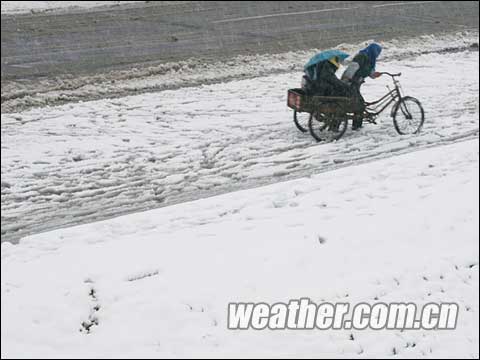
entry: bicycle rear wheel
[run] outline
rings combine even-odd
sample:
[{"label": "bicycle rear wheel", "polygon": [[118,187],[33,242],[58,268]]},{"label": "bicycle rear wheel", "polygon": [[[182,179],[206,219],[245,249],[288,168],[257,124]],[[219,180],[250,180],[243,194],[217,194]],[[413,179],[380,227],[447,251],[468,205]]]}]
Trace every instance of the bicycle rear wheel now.
[{"label": "bicycle rear wheel", "polygon": [[317,113],[310,117],[308,124],[309,131],[313,138],[314,138],[318,141],[324,141],[328,142],[340,139],[346,131],[348,126],[348,120],[345,115],[333,114],[327,114]]},{"label": "bicycle rear wheel", "polygon": [[308,123],[311,116],[311,114],[306,112],[298,112],[294,109],[293,121],[298,130],[304,133],[308,131]]}]

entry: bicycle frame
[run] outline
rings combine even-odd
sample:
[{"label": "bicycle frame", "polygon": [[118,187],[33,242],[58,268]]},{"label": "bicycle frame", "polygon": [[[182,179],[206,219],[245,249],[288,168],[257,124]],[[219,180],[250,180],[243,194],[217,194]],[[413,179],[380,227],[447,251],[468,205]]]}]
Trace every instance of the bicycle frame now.
[{"label": "bicycle frame", "polygon": [[397,74],[392,74],[385,72],[381,73],[382,74],[388,75],[392,77],[394,84],[395,88],[391,90],[381,98],[375,101],[371,102],[365,102],[367,118],[373,118],[377,116],[383,112],[388,106],[397,100],[401,98],[401,95],[399,81],[394,77],[402,75],[401,73]]}]

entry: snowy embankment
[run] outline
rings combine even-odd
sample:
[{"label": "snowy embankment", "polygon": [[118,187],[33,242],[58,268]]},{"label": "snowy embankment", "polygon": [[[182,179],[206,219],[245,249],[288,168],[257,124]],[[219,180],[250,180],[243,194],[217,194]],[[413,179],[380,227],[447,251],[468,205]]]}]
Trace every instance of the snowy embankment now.
[{"label": "snowy embankment", "polygon": [[87,9],[97,7],[111,6],[137,2],[135,1],[1,1],[1,14],[15,14],[30,13],[64,10]]},{"label": "snowy embankment", "polygon": [[[17,240],[24,235],[105,218],[270,183],[296,178],[371,159],[478,136],[479,121],[478,84],[479,70],[478,51],[418,55],[420,48],[403,49],[403,60],[386,59],[394,51],[391,42],[384,51],[385,58],[378,63],[379,70],[402,73],[400,80],[405,94],[417,97],[426,109],[426,123],[419,136],[400,136],[395,132],[388,110],[378,119],[379,125],[368,125],[360,132],[348,132],[338,143],[318,144],[307,134],[298,133],[292,122],[292,111],[286,107],[286,90],[298,86],[301,73],[297,71],[219,84],[179,89],[116,99],[72,104],[1,116],[2,240]],[[387,76],[373,81],[368,79],[362,90],[368,101],[383,95],[392,82]],[[425,42],[422,49],[440,46],[439,41]],[[443,43],[443,50],[453,43]]]},{"label": "snowy embankment", "polygon": [[[322,49],[313,49],[306,51],[295,51],[279,54],[243,55],[214,62],[200,58],[196,58],[168,63],[153,64],[149,66],[140,65],[136,68],[130,68],[126,70],[116,70],[105,73],[72,77],[68,75],[32,81],[5,81],[2,85],[2,113],[19,111],[18,109],[56,105],[65,103],[118,97],[185,87],[220,83],[235,80],[263,77],[268,75],[301,72],[304,64],[311,56]],[[439,35],[424,35],[416,38],[394,39],[382,43],[383,48],[382,61],[389,61],[415,57],[421,55],[436,57],[437,53],[457,52],[469,49],[478,50],[478,30],[473,30]],[[336,47],[352,55],[365,46],[365,42],[358,44],[341,44]],[[295,78],[295,85],[300,81]]]},{"label": "snowy embankment", "polygon": [[[455,357],[478,358],[479,306],[478,238],[479,234],[479,140],[470,140],[328,172],[307,178],[224,195],[25,238],[19,245],[2,244],[1,326],[2,357],[114,356],[129,357],[201,356],[320,357]],[[460,306],[457,330],[444,331],[231,331],[226,329],[227,305],[231,301],[282,302],[306,296],[317,302],[414,302],[419,305],[429,302],[457,302]],[[89,324],[89,333],[81,331],[83,322]]]}]

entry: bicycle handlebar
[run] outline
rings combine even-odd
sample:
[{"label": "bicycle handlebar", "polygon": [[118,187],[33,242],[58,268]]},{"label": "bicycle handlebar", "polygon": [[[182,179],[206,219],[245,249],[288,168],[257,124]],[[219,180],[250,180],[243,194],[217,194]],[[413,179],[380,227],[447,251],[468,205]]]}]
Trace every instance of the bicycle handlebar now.
[{"label": "bicycle handlebar", "polygon": [[383,75],[387,75],[392,77],[392,78],[401,76],[401,71],[400,73],[392,74],[388,72],[380,72],[379,74]]}]

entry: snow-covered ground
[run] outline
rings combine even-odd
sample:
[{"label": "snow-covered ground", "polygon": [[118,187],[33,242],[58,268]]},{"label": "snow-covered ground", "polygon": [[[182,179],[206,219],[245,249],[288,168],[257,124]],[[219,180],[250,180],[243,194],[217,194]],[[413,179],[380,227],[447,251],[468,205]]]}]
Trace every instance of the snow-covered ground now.
[{"label": "snow-covered ground", "polygon": [[[258,356],[263,357],[391,357],[430,358],[453,357],[478,358],[479,328],[479,155],[479,143],[476,139],[407,154],[265,187],[238,192],[25,238],[19,245],[2,244],[1,325],[2,357],[112,357],[186,357]],[[231,331],[226,329],[227,305],[231,301],[282,302],[306,296],[317,302],[392,302],[457,302],[460,306],[457,330],[449,331],[319,331]],[[82,322],[99,319],[88,334],[80,331]],[[413,65],[426,64],[426,59],[420,59]]]},{"label": "snow-covered ground", "polygon": [[80,8],[84,9],[98,7],[119,5],[129,3],[133,3],[136,1],[1,1],[1,14],[15,14],[33,12],[40,12],[58,10],[68,10]]},{"label": "snow-covered ground", "polygon": [[[1,122],[2,224],[2,239],[16,239],[25,234],[96,220],[131,212],[299,177],[368,159],[389,156],[427,146],[478,136],[479,120],[478,84],[479,70],[478,51],[420,54],[414,49],[404,49],[402,60],[379,60],[378,69],[403,73],[401,80],[405,94],[417,97],[426,110],[426,122],[422,133],[417,136],[400,136],[395,132],[388,110],[380,117],[378,126],[368,125],[360,132],[349,132],[338,143],[318,144],[308,135],[301,134],[293,127],[291,110],[286,107],[286,90],[299,85],[300,72],[296,71],[219,84],[185,88],[110,100],[104,100],[35,109],[24,113],[2,114]],[[383,77],[375,81],[368,80],[363,89],[366,98],[372,100],[384,94],[391,83],[389,78]],[[427,40],[422,48],[430,48]],[[388,57],[388,48],[383,52]]]},{"label": "snow-covered ground", "polygon": [[[206,356],[315,357],[478,357],[479,300],[478,203],[479,173],[479,74],[478,33],[386,42],[377,70],[400,72],[404,93],[418,98],[426,110],[426,122],[421,135],[398,136],[387,111],[380,117],[378,126],[368,125],[359,132],[349,132],[337,143],[319,144],[293,127],[291,110],[286,107],[286,90],[299,84],[301,65],[311,54],[306,52],[236,58],[221,65],[187,61],[128,71],[100,79],[95,76],[73,79],[38,92],[33,88],[2,87],[1,144],[2,241],[23,239],[16,246],[4,241],[1,246],[1,321],[2,357],[167,357]],[[226,328],[228,302],[284,302],[306,296],[317,302],[457,302],[460,306],[458,328],[452,331],[231,331]],[[384,95],[391,79],[384,77],[368,81],[362,89],[368,101]],[[4,113],[4,108],[57,103],[63,99],[72,103],[56,107],[41,107],[20,113]],[[69,228],[23,237],[29,234],[158,207],[162,208]],[[142,95],[75,103],[70,101],[137,92]],[[361,46],[339,45],[352,54]],[[91,326],[88,334],[82,324]]]}]

